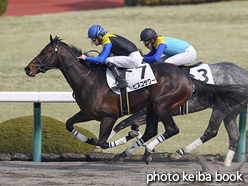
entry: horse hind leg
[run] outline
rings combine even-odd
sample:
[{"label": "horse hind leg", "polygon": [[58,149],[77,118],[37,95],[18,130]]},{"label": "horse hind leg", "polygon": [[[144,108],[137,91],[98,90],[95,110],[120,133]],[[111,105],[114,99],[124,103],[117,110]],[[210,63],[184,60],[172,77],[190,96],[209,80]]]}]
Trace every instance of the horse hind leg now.
[{"label": "horse hind leg", "polygon": [[224,124],[228,134],[229,138],[229,148],[226,155],[224,162],[225,167],[226,166],[230,166],[232,162],[237,146],[238,142],[240,138],[240,134],[238,129],[236,121],[237,115],[238,114],[233,115],[233,114],[229,115],[224,119]]},{"label": "horse hind leg", "polygon": [[138,131],[135,131],[133,130],[129,132],[128,135],[128,136],[123,137],[115,141],[111,142],[109,142],[109,146],[110,148],[122,145],[124,144],[135,137],[140,136]]},{"label": "horse hind leg", "polygon": [[173,119],[171,115],[172,114],[166,113],[168,114],[163,114],[163,118],[161,118],[161,120],[163,123],[165,128],[165,132],[154,140],[147,145],[146,148],[145,154],[144,154],[147,165],[152,160],[151,156],[151,152],[154,151],[155,146],[161,143],[167,139],[179,133],[179,129]]},{"label": "horse hind leg", "polygon": [[146,120],[147,122],[145,132],[143,136],[130,146],[122,153],[121,154],[116,156],[115,161],[116,162],[123,162],[125,159],[125,157],[131,154],[138,148],[141,146],[147,141],[153,137],[157,135],[158,125],[158,118],[154,110],[152,105],[149,105],[147,108]]},{"label": "horse hind leg", "polygon": [[176,151],[177,152],[172,155],[172,158],[178,159],[182,157],[184,154],[189,153],[204,143],[216,136],[218,132],[220,126],[222,122],[226,115],[224,114],[220,111],[214,108],[210,119],[209,124],[203,135],[204,136],[202,136],[187,146]]}]

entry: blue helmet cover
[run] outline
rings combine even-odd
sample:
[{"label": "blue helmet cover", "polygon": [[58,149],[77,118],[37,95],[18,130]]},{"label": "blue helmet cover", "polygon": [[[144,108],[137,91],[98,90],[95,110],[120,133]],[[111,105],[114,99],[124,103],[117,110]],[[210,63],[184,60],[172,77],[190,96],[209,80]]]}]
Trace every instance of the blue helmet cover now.
[{"label": "blue helmet cover", "polygon": [[88,38],[93,38],[100,35],[104,35],[105,34],[105,30],[99,25],[94,25],[90,27],[88,31]]}]

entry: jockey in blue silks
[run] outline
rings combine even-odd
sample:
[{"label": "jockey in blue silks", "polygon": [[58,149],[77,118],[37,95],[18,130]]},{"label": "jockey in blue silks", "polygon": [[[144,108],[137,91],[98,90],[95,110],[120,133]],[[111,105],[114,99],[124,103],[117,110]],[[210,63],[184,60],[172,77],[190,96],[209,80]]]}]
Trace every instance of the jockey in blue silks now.
[{"label": "jockey in blue silks", "polygon": [[[118,68],[118,67],[125,68],[135,68],[141,65],[143,57],[142,57],[135,44],[125,38],[115,34],[106,33],[104,29],[100,26],[98,25],[94,25],[89,28],[88,32],[88,36],[96,46],[100,45],[104,46],[103,47],[102,51],[98,57],[88,57],[84,55],[84,54],[77,58],[79,58],[94,63],[105,63],[111,71],[116,79],[117,83],[118,82],[117,86],[113,87],[113,89],[118,89],[127,87],[127,83],[124,79],[121,73]],[[109,57],[112,53],[114,56]]]},{"label": "jockey in blue silks", "polygon": [[[156,32],[152,29],[150,28],[146,28],[141,32],[140,37],[141,41],[143,41],[145,45],[150,51],[148,54],[144,55],[143,61],[150,63],[150,62],[169,63],[179,66],[191,63],[195,61],[196,57],[196,52],[192,45],[184,41],[175,38],[158,36]],[[161,57],[164,53],[165,56]]]}]

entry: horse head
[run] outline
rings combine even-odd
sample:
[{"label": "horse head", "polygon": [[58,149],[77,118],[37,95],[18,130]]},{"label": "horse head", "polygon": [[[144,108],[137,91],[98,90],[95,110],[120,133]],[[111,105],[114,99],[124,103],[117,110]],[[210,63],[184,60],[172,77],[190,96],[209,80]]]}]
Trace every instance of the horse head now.
[{"label": "horse head", "polygon": [[33,77],[40,72],[45,73],[47,70],[56,68],[60,66],[59,61],[58,51],[60,40],[57,36],[56,36],[53,40],[52,35],[50,35],[50,43],[47,44],[41,51],[27,66],[24,70],[25,70],[27,75]]}]

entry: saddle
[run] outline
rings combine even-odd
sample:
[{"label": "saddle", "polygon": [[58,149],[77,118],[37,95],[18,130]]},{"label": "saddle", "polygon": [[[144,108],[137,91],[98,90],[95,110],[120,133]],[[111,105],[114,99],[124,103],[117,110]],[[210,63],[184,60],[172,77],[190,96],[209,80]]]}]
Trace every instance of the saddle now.
[{"label": "saddle", "polygon": [[[134,69],[127,69],[119,68],[120,71],[127,82],[128,83],[128,87],[115,90],[111,89],[113,92],[120,95],[120,104],[121,112],[122,116],[130,114],[129,105],[128,93],[145,87],[150,86],[157,83],[156,79],[151,68],[149,64],[141,64],[140,66]],[[116,86],[116,82],[115,78],[110,70],[107,67],[106,73],[106,77],[108,86],[111,88],[114,86]]]},{"label": "saddle", "polygon": [[203,62],[198,62],[196,63],[191,65],[187,65],[177,66],[184,71],[188,72],[189,74],[190,69],[193,68],[200,66]]},{"label": "saddle", "polygon": [[[152,70],[149,64],[141,64],[140,66],[134,69],[123,69],[119,68],[120,71],[128,84],[128,87],[126,88],[127,92],[131,92],[157,83],[157,82],[154,75]],[[106,75],[107,83],[110,88],[111,88],[114,86],[116,86],[116,82],[115,78],[110,70],[107,67]],[[113,92],[117,94],[120,94],[120,90],[114,90],[112,89]]]}]

